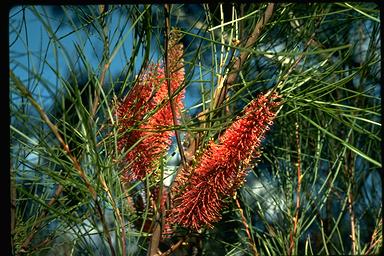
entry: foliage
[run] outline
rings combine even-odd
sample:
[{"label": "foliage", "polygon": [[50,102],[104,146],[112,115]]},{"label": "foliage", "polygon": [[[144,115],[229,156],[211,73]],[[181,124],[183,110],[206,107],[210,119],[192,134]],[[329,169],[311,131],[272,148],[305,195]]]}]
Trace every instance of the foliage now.
[{"label": "foliage", "polygon": [[[36,6],[18,6],[11,10],[9,18],[11,141],[12,250],[15,255],[155,255],[158,249],[165,255],[223,255],[380,254],[382,246],[382,189],[380,68],[381,55],[380,23],[378,5],[371,3],[299,3],[248,4],[168,4],[170,17],[164,5]],[[157,223],[165,220],[160,207],[164,190],[169,186],[180,168],[187,162],[195,163],[212,140],[216,141],[237,118],[248,103],[268,91],[277,91],[283,101],[272,126],[248,171],[247,182],[231,197],[227,198],[221,221],[197,231],[162,223],[173,232],[161,238]],[[123,136],[117,126],[116,107],[132,89],[150,64],[163,62],[167,51],[168,30],[174,28],[183,36],[185,77],[180,89],[171,98],[176,98],[185,89],[184,108],[177,123],[167,128],[178,135],[168,153],[161,156],[153,172],[132,183],[122,182],[121,175],[131,164],[123,158],[138,145],[140,140],[121,150],[119,139]],[[160,105],[142,116],[144,121],[162,110]],[[126,128],[128,134],[143,127],[139,125]]]}]

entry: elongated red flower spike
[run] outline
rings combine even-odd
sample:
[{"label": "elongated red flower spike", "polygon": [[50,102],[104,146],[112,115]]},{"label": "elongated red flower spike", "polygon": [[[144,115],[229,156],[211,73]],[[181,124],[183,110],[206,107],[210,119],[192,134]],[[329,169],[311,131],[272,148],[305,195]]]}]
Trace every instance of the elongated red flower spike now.
[{"label": "elongated red flower spike", "polygon": [[277,108],[281,103],[277,94],[272,94],[267,97],[266,94],[262,94],[248,105],[245,109],[242,116],[236,120],[232,124],[219,139],[218,143],[211,142],[208,146],[195,168],[192,170],[182,170],[177,181],[178,192],[173,199],[173,204],[174,208],[169,213],[168,219],[171,223],[180,225],[191,229],[198,230],[202,227],[210,227],[221,218],[221,211],[224,204],[224,200],[233,195],[236,190],[243,184],[251,160],[260,156],[258,151],[265,134],[269,129],[273,122]]},{"label": "elongated red flower spike", "polygon": [[[168,85],[166,79],[165,71],[162,66],[151,64],[139,77],[136,83],[122,102],[118,103],[115,111],[119,136],[117,144],[118,151],[127,150],[125,161],[121,177],[122,181],[127,182],[141,179],[154,170],[158,164],[158,161],[170,146],[173,133],[170,128],[173,124],[172,111],[169,99]],[[184,71],[182,58],[183,54],[183,48],[182,44],[178,43],[178,38],[173,38],[169,43],[168,57],[169,61],[171,95],[181,86],[184,81]],[[184,90],[182,90],[172,99],[176,112],[176,117],[180,118],[180,111],[183,107]]]}]

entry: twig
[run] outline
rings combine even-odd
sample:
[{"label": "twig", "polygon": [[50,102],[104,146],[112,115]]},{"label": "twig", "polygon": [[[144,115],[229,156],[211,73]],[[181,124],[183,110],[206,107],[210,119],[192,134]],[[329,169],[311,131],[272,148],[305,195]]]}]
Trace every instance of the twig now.
[{"label": "twig", "polygon": [[[147,255],[150,256],[158,255],[160,251],[158,247],[159,247],[159,245],[160,239],[162,235],[162,230],[164,225],[164,221],[163,217],[165,214],[165,207],[161,204],[163,193],[163,186],[164,185],[160,184],[160,187],[158,195],[157,202],[156,202],[153,197],[151,201],[150,199],[150,205],[152,205],[152,207],[154,214],[153,220],[150,227],[148,232],[152,232],[152,237],[149,246]],[[161,175],[160,182],[162,182],[163,178],[163,175]],[[159,204],[156,203],[158,202]]]},{"label": "twig", "polygon": [[34,99],[30,93],[25,87],[21,85],[21,81],[16,77],[12,71],[10,71],[10,75],[12,80],[14,81],[16,86],[21,93],[28,99],[38,112],[43,121],[46,123],[62,146],[64,150],[71,160],[74,166],[78,173],[85,183],[93,198],[95,199],[97,195],[94,189],[91,185],[87,178],[85,173],[82,169],[76,157],[72,154],[70,149],[67,143],[63,139],[58,130],[57,126],[52,123],[48,117],[45,112],[41,107]]},{"label": "twig", "polygon": [[260,255],[259,254],[257,250],[257,249],[250,232],[249,226],[244,215],[243,209],[242,209],[239,201],[237,197],[235,199],[237,207],[238,207],[242,220],[242,222],[245,228],[245,230],[247,234],[249,241],[250,245],[254,255],[256,256]]},{"label": "twig", "polygon": [[170,255],[180,247],[186,239],[186,237],[184,237],[180,239],[177,243],[172,245],[168,250],[161,254],[159,255],[162,256],[166,256]]},{"label": "twig", "polygon": [[356,255],[356,240],[355,221],[355,216],[353,208],[353,196],[351,190],[350,193],[348,195],[348,208],[350,216],[351,235],[351,243],[352,255]]},{"label": "twig", "polygon": [[350,151],[347,155],[347,159],[345,161],[344,167],[346,175],[350,179],[351,183],[351,188],[348,194],[348,209],[350,217],[351,237],[351,245],[352,255],[356,255],[357,244],[356,243],[356,230],[355,219],[355,215],[353,207],[354,200],[353,195],[354,173],[354,159],[350,159],[352,158],[352,154]]},{"label": "twig", "polygon": [[378,225],[379,226],[375,228],[371,237],[371,239],[369,247],[366,251],[364,255],[370,255],[372,250],[377,246],[377,244],[381,242],[382,243],[383,236],[379,234],[379,229],[382,229],[382,220],[381,218]]},{"label": "twig", "polygon": [[[169,45],[170,25],[170,5],[164,3],[165,23],[165,74],[165,78],[167,82],[169,101],[171,108],[173,120],[173,125],[177,127],[177,117],[175,107],[173,100],[170,79],[169,61],[168,50]],[[184,167],[186,167],[186,161],[184,151],[181,142],[179,131],[175,129],[175,134],[178,147],[181,159],[181,162]]]},{"label": "twig", "polygon": [[[283,77],[281,77],[277,83],[276,89],[282,89],[285,81],[287,80],[289,76],[297,66],[300,62],[304,56],[304,54],[307,50],[310,45],[314,46],[315,47],[322,47],[322,46],[315,38],[315,32],[313,32],[309,39],[306,43],[304,48],[302,52]],[[320,26],[321,22],[319,19],[316,23],[315,27],[316,27]],[[270,91],[272,92],[275,90],[274,89]]]},{"label": "twig", "polygon": [[107,27],[105,23],[105,19],[104,15],[107,11],[107,9],[105,5],[99,5],[99,11],[101,15],[101,19],[102,31],[104,42],[103,56],[100,65],[103,66],[101,74],[98,83],[98,87],[96,84],[95,94],[91,112],[91,117],[93,117],[96,113],[100,98],[100,90],[103,85],[105,78],[106,73],[109,68],[110,64],[110,61],[108,56],[109,54],[109,40],[107,34]]},{"label": "twig", "polygon": [[294,239],[296,236],[299,216],[300,204],[301,183],[302,176],[301,175],[301,149],[300,145],[299,128],[298,122],[296,122],[296,135],[297,155],[298,158],[297,163],[297,183],[296,200],[295,215],[293,219],[293,229],[290,234],[290,245],[288,255],[292,255],[292,254],[294,250],[294,246],[295,244]]},{"label": "twig", "polygon": [[159,250],[158,246],[159,247],[160,240],[162,233],[162,222],[161,224],[162,218],[162,214],[158,211],[162,209],[158,209],[156,212],[154,221],[154,225],[152,233],[152,237],[150,243],[148,251],[148,255],[151,256],[159,255],[158,254]]},{"label": "twig", "polygon": [[[63,148],[65,152],[70,159],[75,169],[84,182],[92,197],[95,202],[97,211],[100,216],[107,238],[111,251],[112,255],[116,255],[115,254],[111,238],[108,231],[105,229],[106,225],[104,220],[102,211],[99,203],[97,199],[97,194],[95,190],[92,186],[80,164],[78,160],[72,153],[68,145],[64,140],[60,134],[56,125],[53,124],[45,112],[41,107],[35,100],[31,94],[22,84],[18,77],[10,70],[10,76],[18,90],[29,100],[32,106],[36,109],[40,116],[42,120],[46,123],[57,139]],[[20,250],[24,250],[27,248],[37,231],[37,227],[33,225],[31,233],[27,238],[21,245]],[[55,198],[61,193],[63,188],[61,184],[55,191],[55,195],[49,202],[46,209],[48,209],[56,200]],[[40,217],[42,216],[46,216],[48,210],[45,210]]]},{"label": "twig", "polygon": [[100,174],[99,179],[101,184],[103,188],[106,192],[108,196],[117,218],[120,223],[121,227],[121,231],[122,237],[121,235],[122,251],[122,255],[126,255],[126,239],[125,224],[123,220],[123,218],[118,207],[117,207],[114,199],[107,185],[103,176],[101,175]]},{"label": "twig", "polygon": [[[25,239],[20,248],[20,252],[25,251],[25,250],[28,246],[32,240],[37,231],[38,226],[34,225],[31,230],[29,236]],[[58,197],[62,192],[64,187],[60,184],[56,189],[54,195],[48,203],[47,205],[47,209],[49,209],[56,201]],[[48,210],[45,210],[40,214],[39,219],[44,218],[45,218],[48,213]]]},{"label": "twig", "polygon": [[[229,63],[229,69],[228,74],[225,80],[217,86],[214,92],[214,99],[213,109],[217,109],[222,104],[226,97],[228,88],[234,84],[243,65],[251,53],[248,51],[241,51],[239,57],[235,58],[234,63]],[[251,48],[256,42],[261,33],[261,32],[264,27],[268,22],[272,15],[275,3],[269,3],[262,17],[260,18],[251,34],[245,42],[244,48]],[[194,148],[188,148],[187,151],[194,154],[199,145],[199,136],[189,144]],[[205,123],[209,109],[201,112],[197,115],[199,119],[202,123]]]},{"label": "twig", "polygon": [[96,198],[95,200],[96,210],[99,216],[101,223],[103,227],[103,231],[106,236],[108,244],[110,248],[111,254],[113,256],[115,256],[115,251],[110,234],[108,230],[108,227],[106,223],[102,209],[100,205],[100,204]]},{"label": "twig", "polygon": [[[242,51],[239,57],[235,59],[235,61],[231,67],[227,78],[219,92],[217,97],[215,101],[214,107],[216,108],[223,103],[224,100],[227,93],[228,87],[234,84],[241,69],[241,68],[250,54],[250,51]],[[252,33],[246,41],[244,48],[251,48],[255,43],[260,35],[263,28],[267,24],[273,13],[274,3],[269,3],[263,15],[259,20],[256,25]]]},{"label": "twig", "polygon": [[[172,92],[170,80],[169,59],[168,53],[170,28],[170,7],[168,4],[164,4],[165,28],[165,59],[164,63],[165,73],[165,77],[167,84],[168,91],[169,103],[171,107],[173,121],[173,125],[176,126],[177,124],[177,118],[174,104],[172,96]],[[149,256],[153,256],[158,254],[158,249],[162,232],[163,212],[165,209],[154,207],[155,213],[155,217],[153,230],[152,235],[149,246],[148,253]],[[180,153],[182,166],[185,166],[186,162],[184,153],[179,134],[177,130],[175,130],[175,134],[178,147]],[[162,196],[161,190],[159,195],[160,201]],[[162,178],[159,182],[163,182]]]}]

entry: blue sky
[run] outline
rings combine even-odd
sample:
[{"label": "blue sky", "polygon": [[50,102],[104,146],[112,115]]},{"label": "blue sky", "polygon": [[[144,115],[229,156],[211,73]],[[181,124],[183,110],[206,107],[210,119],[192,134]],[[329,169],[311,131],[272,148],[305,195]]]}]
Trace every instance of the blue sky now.
[{"label": "blue sky", "polygon": [[[69,69],[76,71],[84,69],[84,65],[80,65],[81,60],[77,51],[80,50],[93,72],[97,74],[103,51],[103,43],[95,31],[84,32],[88,29],[81,29],[75,32],[72,25],[68,23],[68,18],[64,20],[60,17],[56,17],[50,9],[43,6],[26,7],[16,6],[10,12],[10,35],[9,39],[10,47],[10,68],[29,88],[44,109],[49,109],[52,104],[52,99],[50,91],[55,92],[61,89],[61,82],[68,78]],[[106,82],[112,77],[118,77],[125,68],[130,57],[133,43],[133,33],[130,20],[120,15],[110,15],[108,35],[110,39],[110,54],[114,56],[107,75]],[[185,102],[187,108],[199,101],[199,85],[193,83],[187,88]],[[157,42],[153,38],[153,46],[151,45],[150,59],[154,62],[158,62],[161,57],[156,46]],[[139,72],[143,57],[144,50],[141,46],[135,65],[135,74]],[[40,79],[36,81],[36,76],[29,74],[28,70],[36,74]],[[17,98],[12,96],[11,101],[17,102]],[[193,79],[200,79],[196,74]],[[68,12],[67,17],[73,18]],[[117,48],[116,54],[112,51]],[[54,32],[49,33],[50,29]]]}]

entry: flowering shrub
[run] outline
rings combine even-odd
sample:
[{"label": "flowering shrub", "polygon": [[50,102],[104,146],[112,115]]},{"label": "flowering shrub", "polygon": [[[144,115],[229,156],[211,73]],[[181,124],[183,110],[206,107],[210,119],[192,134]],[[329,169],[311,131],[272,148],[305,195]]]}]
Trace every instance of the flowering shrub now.
[{"label": "flowering shrub", "polygon": [[[6,179],[10,182],[10,252],[1,255],[152,255],[331,255],[382,255],[382,155],[380,78],[381,68],[380,11],[376,3],[312,3],[308,4],[242,3],[229,4],[217,2],[206,4],[151,4],[58,6],[22,5],[11,8],[9,16],[9,102],[4,102],[10,110],[10,150],[4,162],[10,164]],[[246,101],[256,90],[260,92],[236,119],[230,108]],[[128,95],[119,90],[122,76],[131,78],[136,76],[134,66],[142,70],[130,84]],[[268,136],[268,148],[261,150],[262,139],[267,133],[278,112],[278,126]],[[156,54],[164,56],[164,61],[143,62],[143,49],[147,55]],[[176,30],[184,36],[185,55],[177,33],[170,32],[173,25],[181,28]],[[184,88],[189,88],[188,101],[183,107]],[[177,146],[169,150],[175,134]],[[162,39],[170,44],[160,46]]]},{"label": "flowering shrub", "polygon": [[[176,185],[172,192],[173,196],[172,201],[174,207],[168,213],[167,223],[178,224],[191,229],[197,230],[204,226],[210,227],[221,218],[220,212],[223,206],[223,200],[232,195],[243,183],[251,160],[260,156],[259,148],[265,134],[273,123],[275,116],[275,111],[280,104],[278,95],[274,93],[269,96],[262,94],[248,105],[244,111],[243,115],[236,120],[232,124],[219,139],[217,144],[211,141],[195,168],[190,167],[182,168],[175,181]],[[120,103],[116,109],[119,131],[122,135],[118,141],[118,147],[120,151],[132,147],[125,155],[126,164],[123,168],[121,178],[123,182],[128,182],[141,179],[156,169],[159,160],[171,144],[171,137],[173,133],[169,128],[172,124],[172,111],[168,95],[168,87],[164,68],[157,65],[151,65],[140,77],[125,99]],[[184,81],[184,68],[181,60],[183,53],[182,44],[177,43],[177,37],[171,37],[169,45],[169,64],[171,93],[177,90]],[[172,99],[177,110],[183,109],[182,99],[184,96],[184,90]],[[162,208],[165,203],[163,199]],[[180,115],[177,111],[176,116]]]}]

